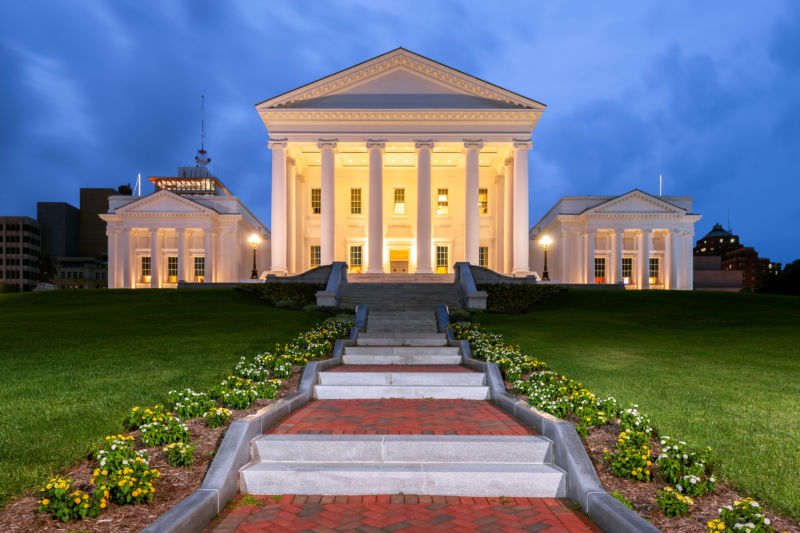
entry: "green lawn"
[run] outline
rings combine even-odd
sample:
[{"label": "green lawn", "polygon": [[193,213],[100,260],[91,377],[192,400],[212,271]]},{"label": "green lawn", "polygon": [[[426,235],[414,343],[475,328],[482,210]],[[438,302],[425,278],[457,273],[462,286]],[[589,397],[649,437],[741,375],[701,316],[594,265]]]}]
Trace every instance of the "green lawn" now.
[{"label": "green lawn", "polygon": [[80,459],[91,443],[104,435],[120,431],[123,416],[133,405],[148,405],[164,400],[168,389],[189,387],[204,390],[225,377],[241,355],[251,355],[272,347],[275,342],[285,342],[325,317],[321,314],[281,310],[268,307],[251,296],[231,290],[114,291],[89,290],[0,295],[0,465],[0,507],[13,497],[31,489],[49,475],[62,472]]},{"label": "green lawn", "polygon": [[613,395],[624,404],[638,403],[641,410],[651,416],[660,433],[684,440],[694,447],[711,446],[720,460],[720,476],[734,486],[794,519],[800,519],[800,322],[800,298],[766,295],[689,292],[645,292],[572,291],[523,315],[480,314],[474,319],[489,330],[503,334],[507,342],[519,346],[550,364],[553,369],[581,381],[598,396]]}]

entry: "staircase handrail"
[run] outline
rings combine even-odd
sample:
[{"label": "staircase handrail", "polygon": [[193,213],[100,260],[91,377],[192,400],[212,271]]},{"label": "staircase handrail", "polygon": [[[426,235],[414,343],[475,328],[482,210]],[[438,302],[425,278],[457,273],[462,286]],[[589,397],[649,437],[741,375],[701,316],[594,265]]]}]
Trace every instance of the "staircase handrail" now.
[{"label": "staircase handrail", "polygon": [[346,277],[347,265],[345,262],[333,262],[331,266],[331,271],[325,289],[316,293],[317,305],[323,307],[338,307],[343,287],[347,281]]},{"label": "staircase handrail", "polygon": [[470,267],[470,263],[466,262],[457,262],[455,265],[455,285],[459,288],[464,305],[468,308],[486,309],[487,292],[483,291],[478,291],[474,281]]}]

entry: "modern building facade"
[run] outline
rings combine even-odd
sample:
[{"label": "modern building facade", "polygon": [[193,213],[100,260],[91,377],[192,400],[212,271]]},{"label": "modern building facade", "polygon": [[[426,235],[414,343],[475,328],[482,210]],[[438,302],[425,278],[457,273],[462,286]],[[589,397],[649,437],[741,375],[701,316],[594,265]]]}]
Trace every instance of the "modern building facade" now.
[{"label": "modern building facade", "polygon": [[781,270],[781,263],[774,263],[767,258],[762,258],[753,247],[746,247],[741,244],[739,236],[734,234],[731,230],[724,229],[722,225],[718,223],[705,236],[698,240],[694,250],[694,255],[699,257],[706,256],[721,256],[720,266],[722,270],[742,272],[742,289],[751,291],[758,287],[760,277],[764,275],[778,275]]},{"label": "modern building facade", "polygon": [[17,287],[21,291],[30,291],[37,285],[39,273],[39,259],[41,252],[41,226],[36,220],[23,216],[0,216],[0,283]]},{"label": "modern building facade", "polygon": [[627,288],[692,290],[693,284],[693,270],[692,251],[695,222],[702,217],[692,212],[692,199],[688,197],[657,197],[637,190],[618,196],[595,196],[563,197],[531,230],[530,252],[533,269],[540,274],[544,272],[544,250],[539,243],[546,236],[551,242],[548,252],[548,270],[550,280],[565,283],[623,283]]},{"label": "modern building facade", "polygon": [[208,171],[204,157],[199,156],[196,167],[179,167],[177,176],[149,178],[156,186],[156,192],[146,196],[113,195],[108,198],[109,212],[99,217],[107,223],[108,255],[108,288],[175,288],[179,281],[198,282],[238,282],[251,276],[254,254],[249,239],[255,234],[261,241],[256,250],[257,269],[264,270],[269,261],[269,232],[261,222]]},{"label": "modern building facade", "polygon": [[125,191],[121,188],[117,190],[112,188],[80,188],[80,244],[79,255],[83,257],[94,257],[105,261],[108,255],[106,232],[106,225],[99,215],[109,212],[109,204],[108,197],[116,195],[123,195]]},{"label": "modern building facade", "polygon": [[66,202],[37,202],[37,219],[41,227],[42,235],[42,255],[54,263],[58,257],[72,257],[80,255],[80,221],[81,217],[79,209]]},{"label": "modern building facade", "polygon": [[448,273],[459,260],[481,265],[506,274],[525,275],[529,274],[528,161],[532,133],[545,105],[400,48],[256,105],[269,134],[272,157],[272,273],[292,274],[335,261],[346,261],[351,273]]}]

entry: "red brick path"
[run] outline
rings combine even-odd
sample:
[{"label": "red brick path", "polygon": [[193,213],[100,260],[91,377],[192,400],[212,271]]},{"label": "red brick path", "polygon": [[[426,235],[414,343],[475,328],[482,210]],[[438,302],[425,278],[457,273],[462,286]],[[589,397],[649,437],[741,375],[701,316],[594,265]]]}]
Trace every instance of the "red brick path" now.
[{"label": "red brick path", "polygon": [[582,513],[573,511],[571,503],[567,499],[537,498],[471,498],[451,496],[386,495],[370,496],[240,496],[236,497],[216,521],[203,530],[207,533],[325,532],[340,531],[381,532],[473,531],[484,532],[533,532],[546,531],[550,533],[577,532],[601,532]]},{"label": "red brick path", "polygon": [[328,370],[330,372],[427,372],[475,372],[467,367],[457,365],[340,365]]},{"label": "red brick path", "polygon": [[460,435],[529,435],[535,432],[487,401],[446,400],[380,399],[376,400],[319,400],[313,401],[289,416],[271,429],[267,433],[356,434],[437,434]]}]

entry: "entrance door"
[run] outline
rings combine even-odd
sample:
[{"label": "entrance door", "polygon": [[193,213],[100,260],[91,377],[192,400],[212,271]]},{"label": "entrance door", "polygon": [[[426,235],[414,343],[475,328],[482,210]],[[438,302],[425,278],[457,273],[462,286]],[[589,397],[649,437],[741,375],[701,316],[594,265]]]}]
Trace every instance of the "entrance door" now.
[{"label": "entrance door", "polygon": [[409,263],[409,258],[410,254],[408,249],[394,249],[390,251],[390,273],[408,273]]}]

